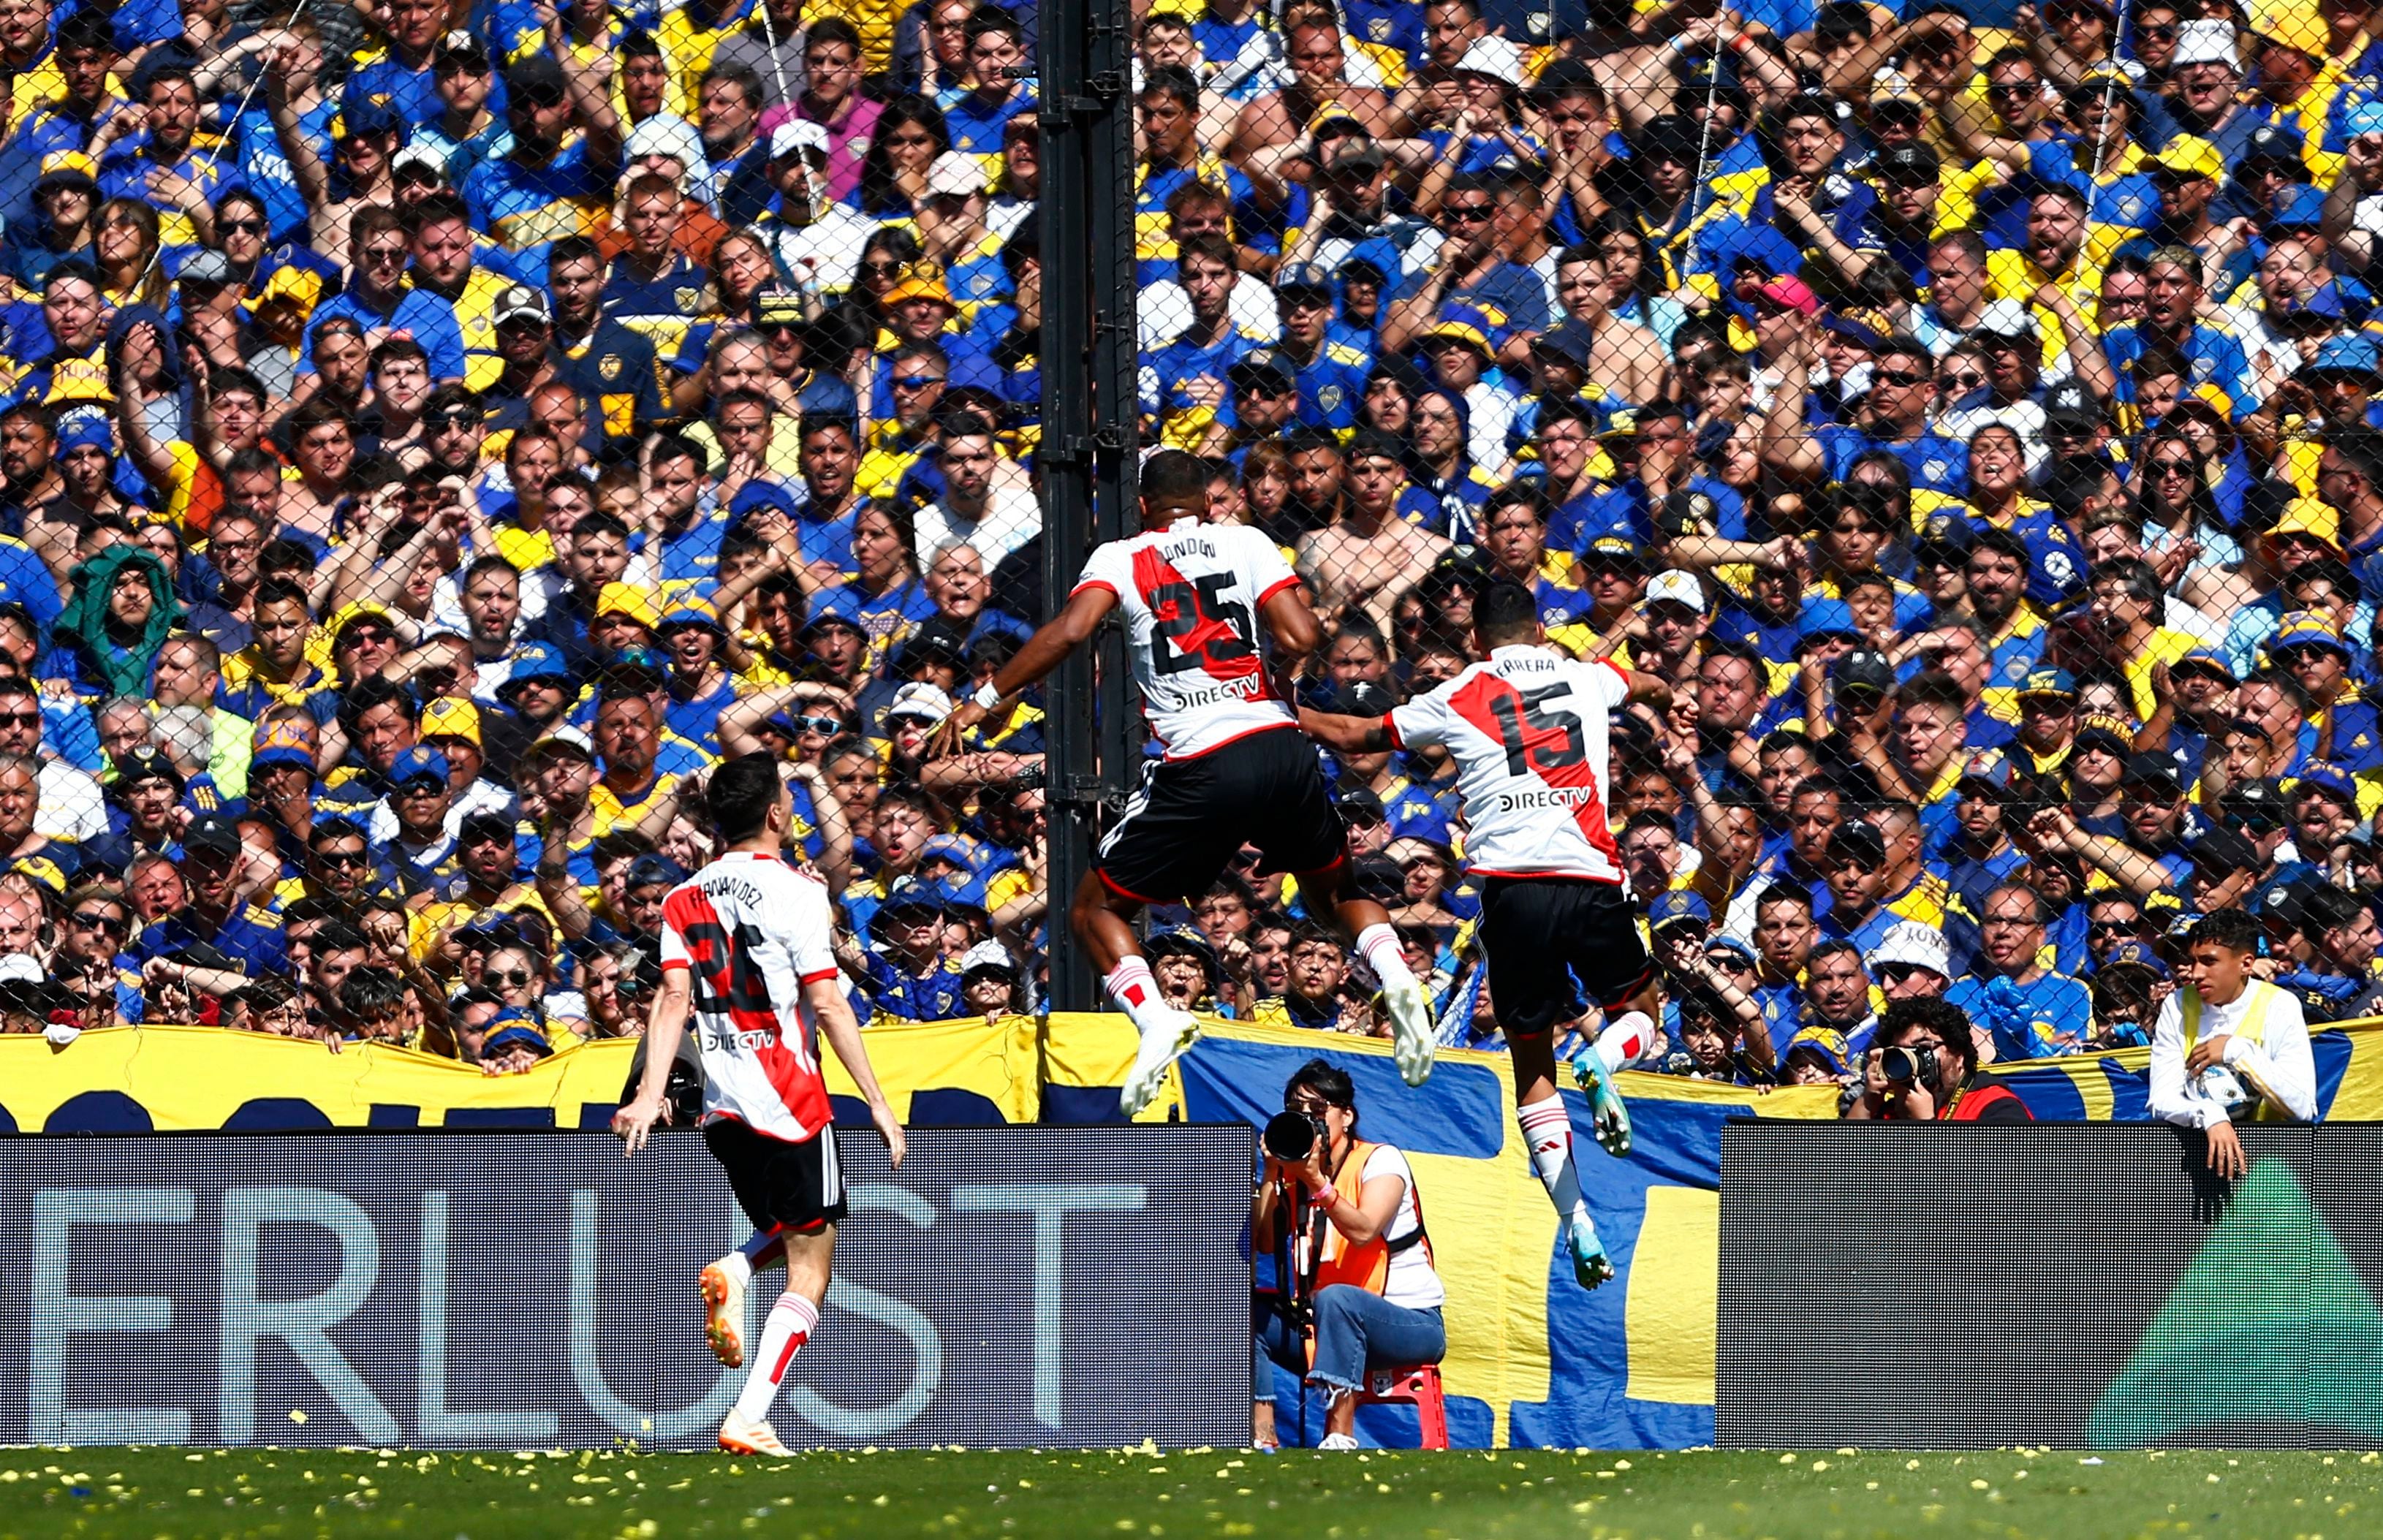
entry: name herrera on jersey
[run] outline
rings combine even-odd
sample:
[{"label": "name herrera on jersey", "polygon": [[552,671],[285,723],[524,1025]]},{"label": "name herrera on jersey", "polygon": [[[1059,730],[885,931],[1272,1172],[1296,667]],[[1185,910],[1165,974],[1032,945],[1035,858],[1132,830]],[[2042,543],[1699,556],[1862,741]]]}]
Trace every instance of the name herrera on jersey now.
[{"label": "name herrera on jersey", "polygon": [[1594,788],[1585,787],[1550,787],[1537,790],[1500,793],[1496,799],[1498,811],[1508,812],[1547,808],[1559,808],[1569,812],[1594,799]]}]

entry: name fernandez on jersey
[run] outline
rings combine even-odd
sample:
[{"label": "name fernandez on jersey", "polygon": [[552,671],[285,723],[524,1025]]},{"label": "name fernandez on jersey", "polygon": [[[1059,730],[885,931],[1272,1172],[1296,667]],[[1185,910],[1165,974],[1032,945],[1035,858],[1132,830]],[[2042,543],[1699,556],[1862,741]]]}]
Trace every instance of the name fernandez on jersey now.
[{"label": "name fernandez on jersey", "polygon": [[1619,884],[1624,880],[1618,848],[1610,831],[1607,800],[1608,714],[1628,699],[1629,675],[1609,660],[1580,662],[1531,644],[1501,647],[1434,690],[1394,709],[1382,721],[1396,748],[1444,745],[1455,761],[1468,819],[1467,856],[1472,872],[1478,877],[1568,877]]},{"label": "name fernandez on jersey", "polygon": [[833,920],[824,884],[776,856],[729,851],[664,895],[660,956],[661,969],[684,968],[690,974],[690,1028],[706,1073],[703,1123],[729,1117],[769,1138],[797,1143],[816,1137],[833,1116],[817,1049],[817,1023],[802,992],[809,985],[837,976],[832,950]]},{"label": "name fernandez on jersey", "polygon": [[1104,587],[1116,596],[1127,625],[1129,658],[1151,733],[1168,760],[1198,757],[1251,733],[1295,725],[1295,718],[1277,692],[1266,669],[1261,633],[1263,607],[1278,593],[1300,581],[1273,541],[1250,525],[1209,524],[1189,516],[1159,530],[1104,545],[1093,551],[1074,591]]}]

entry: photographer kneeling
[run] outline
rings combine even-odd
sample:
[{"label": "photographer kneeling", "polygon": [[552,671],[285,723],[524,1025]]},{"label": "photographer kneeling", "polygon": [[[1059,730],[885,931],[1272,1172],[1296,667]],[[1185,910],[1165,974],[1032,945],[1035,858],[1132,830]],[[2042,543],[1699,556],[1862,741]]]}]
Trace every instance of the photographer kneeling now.
[{"label": "photographer kneeling", "polygon": [[1895,1001],[1885,1010],[1865,1059],[1862,1087],[1843,1112],[1848,1120],[1936,1120],[2008,1123],[2033,1121],[2027,1105],[2008,1088],[1993,1081],[1977,1081],[1978,1050],[1966,1013],[1943,997],[1912,997]]},{"label": "photographer kneeling", "polygon": [[1285,1114],[1267,1125],[1264,1171],[1253,1199],[1253,1245],[1279,1252],[1289,1238],[1290,1267],[1271,1305],[1259,1310],[1255,1322],[1255,1442],[1263,1448],[1275,1444],[1270,1362],[1303,1374],[1328,1394],[1325,1448],[1354,1448],[1355,1396],[1368,1369],[1437,1363],[1445,1355],[1444,1289],[1434,1265],[1410,1165],[1399,1149],[1359,1140],[1353,1084],[1346,1073],[1319,1058],[1303,1065],[1285,1085]]}]

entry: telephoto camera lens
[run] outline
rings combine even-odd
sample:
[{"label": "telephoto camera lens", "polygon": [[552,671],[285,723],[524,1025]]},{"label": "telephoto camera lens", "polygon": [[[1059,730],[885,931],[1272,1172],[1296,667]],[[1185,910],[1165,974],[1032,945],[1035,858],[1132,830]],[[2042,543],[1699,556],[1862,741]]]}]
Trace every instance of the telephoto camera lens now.
[{"label": "telephoto camera lens", "polygon": [[1323,1136],[1323,1131],[1315,1120],[1300,1113],[1285,1111],[1271,1117],[1262,1134],[1262,1143],[1266,1152],[1274,1158],[1289,1163],[1303,1162]]}]

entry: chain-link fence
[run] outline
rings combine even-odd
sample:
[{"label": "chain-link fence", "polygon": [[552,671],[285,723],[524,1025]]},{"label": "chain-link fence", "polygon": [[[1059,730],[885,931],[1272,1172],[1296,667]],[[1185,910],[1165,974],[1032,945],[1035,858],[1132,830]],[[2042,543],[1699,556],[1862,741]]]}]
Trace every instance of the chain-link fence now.
[{"label": "chain-link fence", "polygon": [[[1053,612],[1080,553],[1051,548],[1052,477],[1120,440],[1045,433],[1044,155],[1105,100],[1132,109],[1135,400],[1082,360],[1119,313],[1057,321],[1069,410],[1207,463],[1211,517],[1262,528],[1293,562],[1326,635],[1297,685],[1320,708],[1420,696],[1481,659],[1469,614],[1485,583],[1529,588],[1550,645],[1658,681],[1670,700],[1617,713],[1598,832],[1649,905],[1682,1009],[1656,1059],[1691,1074],[1841,1076],[1892,998],[1947,987],[2002,1057],[2142,1039],[2193,914],[2254,906],[2274,969],[2315,1013],[2370,1006],[2378,779],[2368,558],[2383,533],[2368,264],[2383,212],[2383,121],[2351,9],[2199,18],[2070,3],[2041,17],[1808,7],[1148,6],[1131,17],[1131,67],[1042,103],[1034,8],[983,1],[644,6],[153,7],[49,17],[39,0],[0,18],[15,84],[0,161],[7,411],[0,420],[0,976],[18,1026],[196,1017],[304,1034],[401,1038],[512,1064],[641,1020],[661,893],[712,853],[702,778],[721,758],[759,748],[785,762],[800,847],[838,895],[841,963],[870,1013],[924,1019],[1032,1004],[1054,954],[1047,812],[1131,779],[1128,734],[1043,762],[1091,672],[940,743],[933,733]],[[1426,748],[1326,757],[1364,891],[1388,904],[1452,1041],[1497,1041],[1453,765]],[[1343,1030],[1382,1030],[1367,977],[1277,875],[1246,862],[1156,917],[1160,985],[1178,1003]],[[1129,231],[1112,209],[1073,212],[1070,232]]]}]

